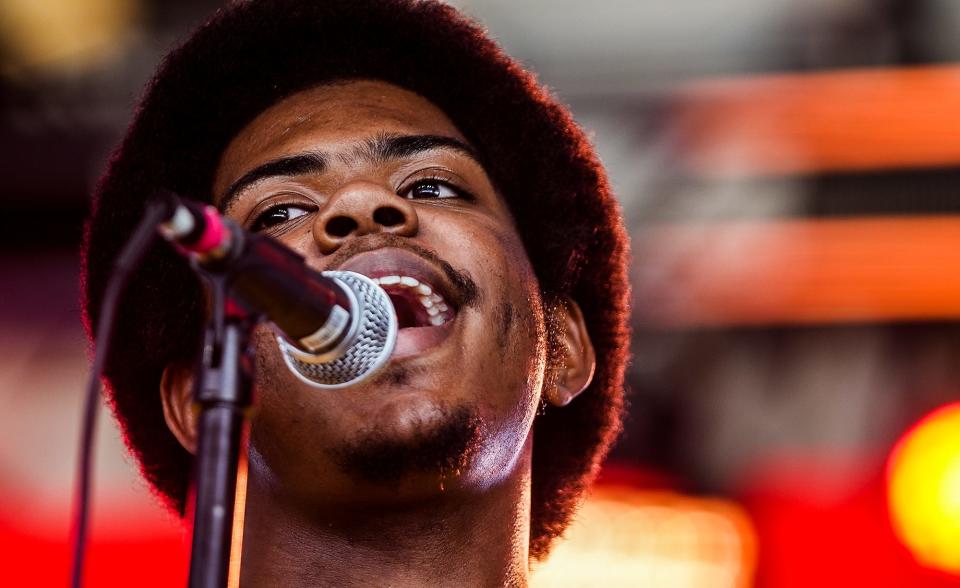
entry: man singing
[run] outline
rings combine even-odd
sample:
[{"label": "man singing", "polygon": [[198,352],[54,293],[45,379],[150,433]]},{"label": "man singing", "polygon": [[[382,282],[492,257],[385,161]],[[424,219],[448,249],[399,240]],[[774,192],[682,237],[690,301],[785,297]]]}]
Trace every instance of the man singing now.
[{"label": "man singing", "polygon": [[[473,23],[442,2],[409,0],[251,0],[224,8],[163,62],[98,188],[85,242],[84,298],[87,324],[95,324],[112,261],[158,187],[211,203],[248,230],[267,234],[304,256],[311,268],[359,272],[376,280],[391,295],[400,321],[396,347],[388,366],[372,379],[340,391],[317,390],[287,370],[269,326],[254,332],[256,409],[252,417],[241,575],[242,586],[526,586],[530,561],[544,558],[569,521],[620,427],[628,330],[627,242],[617,206],[592,148],[567,112]],[[202,287],[186,263],[166,245],[155,246],[119,303],[116,336],[106,371],[110,401],[144,475],[170,507],[183,514],[198,435],[191,394],[206,306]]]}]

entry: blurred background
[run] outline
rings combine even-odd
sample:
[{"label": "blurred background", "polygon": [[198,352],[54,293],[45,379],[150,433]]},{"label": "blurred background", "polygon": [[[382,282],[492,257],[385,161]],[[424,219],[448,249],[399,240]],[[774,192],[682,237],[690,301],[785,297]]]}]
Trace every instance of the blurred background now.
[{"label": "blurred background", "polygon": [[[625,433],[567,541],[533,575],[537,586],[804,587],[960,587],[960,204],[960,3],[947,0],[551,0],[462,0],[453,3],[483,21],[510,52],[539,74],[589,130],[616,186],[633,239],[634,357],[628,376],[631,404]],[[209,0],[0,0],[0,434],[0,537],[5,585],[61,585],[67,578],[70,501],[88,350],[79,317],[78,248],[91,187],[128,122],[137,98],[162,54],[222,3]],[[100,419],[88,586],[183,586],[189,535],[150,497],[106,412]]]}]

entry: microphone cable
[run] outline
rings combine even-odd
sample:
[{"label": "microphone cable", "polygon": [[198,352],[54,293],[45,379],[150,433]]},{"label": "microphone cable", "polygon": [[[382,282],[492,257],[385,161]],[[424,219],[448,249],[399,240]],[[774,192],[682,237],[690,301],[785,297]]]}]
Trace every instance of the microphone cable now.
[{"label": "microphone cable", "polygon": [[90,492],[93,464],[93,447],[100,392],[100,381],[108,353],[117,303],[131,273],[140,263],[157,234],[156,228],[169,214],[170,206],[162,201],[149,202],[142,219],[116,260],[102,300],[100,317],[97,323],[94,359],[86,390],[84,410],[82,420],[79,460],[74,492],[71,581],[72,588],[79,588],[82,584],[90,505]]}]

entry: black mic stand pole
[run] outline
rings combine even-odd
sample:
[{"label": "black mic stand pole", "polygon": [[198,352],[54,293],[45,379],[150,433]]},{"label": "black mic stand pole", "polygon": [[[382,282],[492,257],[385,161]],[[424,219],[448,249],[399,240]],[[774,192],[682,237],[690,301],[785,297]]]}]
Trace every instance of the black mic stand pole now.
[{"label": "black mic stand pole", "polygon": [[227,310],[226,276],[205,274],[211,286],[212,314],[206,328],[201,368],[195,381],[193,402],[199,407],[198,426],[198,446],[195,461],[195,505],[189,581],[189,588],[225,588],[228,581],[238,467],[247,410],[252,403],[250,361],[247,355],[247,346],[254,323],[249,317],[232,316]]}]

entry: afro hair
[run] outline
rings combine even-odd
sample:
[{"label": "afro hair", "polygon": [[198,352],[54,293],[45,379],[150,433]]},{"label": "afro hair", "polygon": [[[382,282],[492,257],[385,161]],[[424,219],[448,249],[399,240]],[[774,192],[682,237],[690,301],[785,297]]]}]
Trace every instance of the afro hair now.
[{"label": "afro hair", "polygon": [[[480,153],[490,177],[509,204],[543,293],[568,295],[580,304],[597,354],[597,368],[591,386],[564,409],[546,408],[534,425],[530,555],[542,560],[554,539],[562,533],[620,429],[623,409],[623,377],[628,347],[628,244],[618,205],[591,145],[566,109],[487,36],[483,29],[445,4],[430,0],[254,0],[234,3],[221,10],[165,58],[148,87],[131,124],[96,189],[84,239],[83,298],[85,321],[91,340],[114,258],[132,233],[151,196],[161,187],[209,203],[214,170],[227,144],[253,118],[279,100],[315,85],[355,79],[378,79],[418,93],[442,109]],[[113,347],[105,369],[108,399],[145,477],[172,508],[184,512],[192,459],[165,426],[158,389],[162,371],[169,363],[190,361],[198,355],[203,320],[202,287],[188,265],[163,246],[156,246],[133,276],[118,305]]]}]

